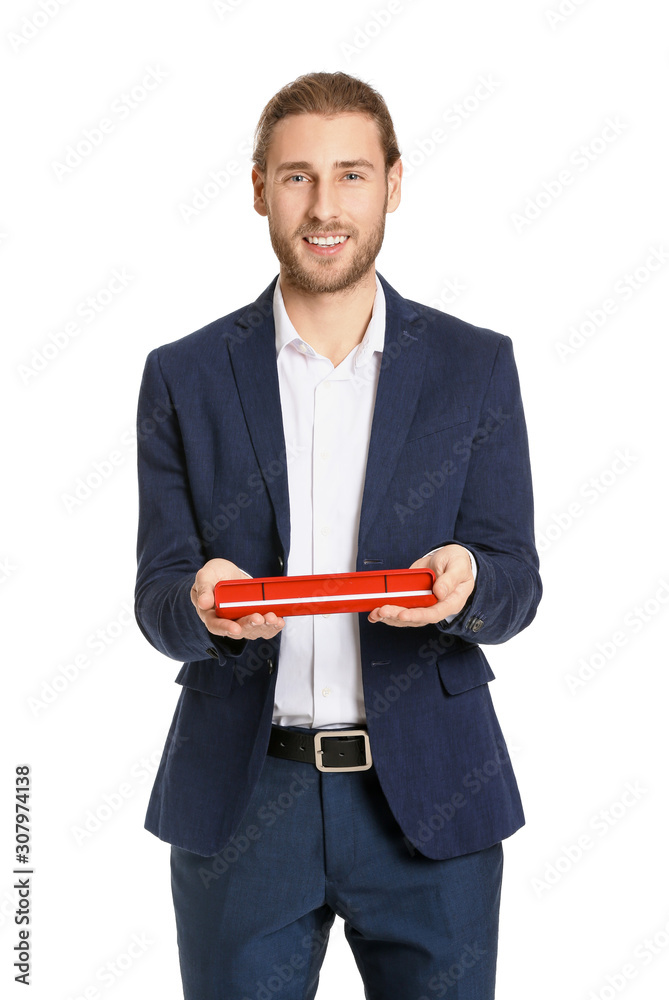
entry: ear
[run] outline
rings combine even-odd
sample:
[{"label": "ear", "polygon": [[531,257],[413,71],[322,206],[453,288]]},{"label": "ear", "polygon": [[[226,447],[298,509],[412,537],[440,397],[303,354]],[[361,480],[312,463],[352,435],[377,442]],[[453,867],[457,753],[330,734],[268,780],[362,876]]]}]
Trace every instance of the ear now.
[{"label": "ear", "polygon": [[267,210],[264,195],[264,175],[259,172],[255,166],[252,169],[252,180],[254,195],[254,209],[262,216],[267,216]]},{"label": "ear", "polygon": [[399,206],[401,198],[401,183],[403,172],[403,165],[401,159],[398,159],[389,170],[387,182],[388,184],[388,203],[386,209],[387,213],[393,212]]}]

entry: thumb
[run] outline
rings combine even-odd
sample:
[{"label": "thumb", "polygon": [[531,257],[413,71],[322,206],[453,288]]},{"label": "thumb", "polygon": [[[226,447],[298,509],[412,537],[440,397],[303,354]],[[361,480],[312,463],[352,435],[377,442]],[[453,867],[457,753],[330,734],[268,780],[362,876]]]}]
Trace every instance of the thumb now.
[{"label": "thumb", "polygon": [[443,575],[438,575],[433,588],[433,591],[435,595],[440,602],[446,599],[449,593],[449,588],[445,580]]},{"label": "thumb", "polygon": [[212,608],[214,604],[214,589],[212,581],[203,576],[198,579],[197,578],[194,585],[195,597],[195,602],[198,608],[204,610],[208,610]]}]

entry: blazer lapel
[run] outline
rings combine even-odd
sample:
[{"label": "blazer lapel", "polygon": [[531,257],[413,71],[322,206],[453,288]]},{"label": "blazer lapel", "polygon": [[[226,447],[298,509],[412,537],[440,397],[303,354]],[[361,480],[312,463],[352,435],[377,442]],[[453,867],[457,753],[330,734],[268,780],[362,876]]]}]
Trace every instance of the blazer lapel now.
[{"label": "blazer lapel", "polygon": [[386,296],[386,322],[385,339],[371,431],[358,537],[358,552],[362,551],[363,542],[376,516],[380,502],[385,494],[395,469],[417,406],[424,371],[425,355],[425,342],[421,334],[425,322],[415,308],[392,288],[377,271]]},{"label": "blazer lapel", "polygon": [[[286,557],[290,546],[290,515],[286,460],[286,450],[282,419],[277,367],[273,310],[273,294],[278,275],[253,303],[243,309],[235,322],[235,327],[226,339],[239,396],[255,454],[275,512],[277,529]],[[282,467],[277,475],[277,462]]]}]

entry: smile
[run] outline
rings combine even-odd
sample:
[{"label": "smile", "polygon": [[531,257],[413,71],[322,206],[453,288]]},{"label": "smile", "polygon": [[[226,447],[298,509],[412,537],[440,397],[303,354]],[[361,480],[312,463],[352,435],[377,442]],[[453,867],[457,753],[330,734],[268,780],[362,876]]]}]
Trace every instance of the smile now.
[{"label": "smile", "polygon": [[346,235],[310,236],[302,238],[311,254],[321,257],[331,257],[339,254],[350,238]]},{"label": "smile", "polygon": [[308,236],[304,238],[311,244],[322,246],[329,246],[344,242],[349,238],[346,234],[341,236],[329,236],[325,237],[315,236]]}]

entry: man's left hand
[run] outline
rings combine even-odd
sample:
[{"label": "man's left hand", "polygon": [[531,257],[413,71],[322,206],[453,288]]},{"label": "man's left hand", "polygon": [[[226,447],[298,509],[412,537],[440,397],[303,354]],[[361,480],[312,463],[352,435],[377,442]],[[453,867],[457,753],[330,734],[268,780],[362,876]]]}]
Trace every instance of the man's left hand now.
[{"label": "man's left hand", "polygon": [[455,614],[462,610],[473,590],[475,585],[468,549],[456,544],[450,544],[439,549],[435,552],[414,562],[410,568],[428,568],[433,570],[436,578],[432,589],[439,602],[426,608],[415,608],[409,609],[391,605],[384,605],[370,612],[368,620],[374,623],[380,621],[395,627],[416,627],[438,622],[450,615]]}]

